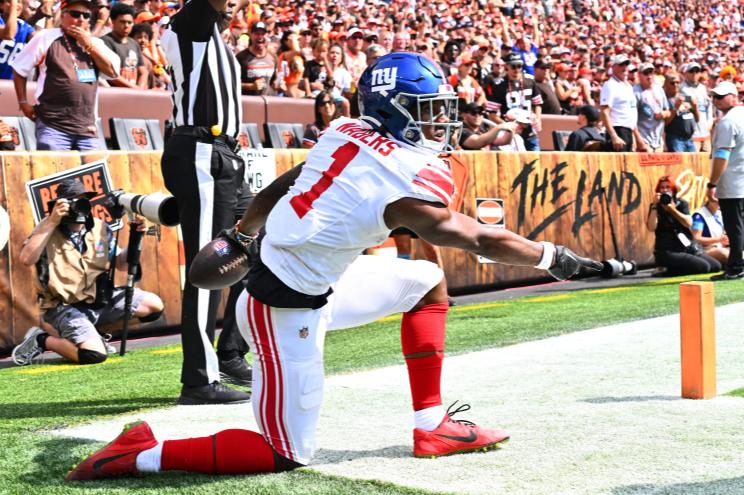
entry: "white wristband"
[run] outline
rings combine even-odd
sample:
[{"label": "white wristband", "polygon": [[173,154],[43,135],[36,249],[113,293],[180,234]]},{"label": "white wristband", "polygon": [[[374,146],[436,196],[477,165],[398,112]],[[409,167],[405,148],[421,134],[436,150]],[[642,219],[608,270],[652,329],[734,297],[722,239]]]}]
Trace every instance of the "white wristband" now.
[{"label": "white wristband", "polygon": [[545,241],[540,241],[543,246],[543,251],[542,256],[539,263],[535,267],[539,269],[547,270],[551,267],[553,263],[556,250],[555,246],[553,243]]}]

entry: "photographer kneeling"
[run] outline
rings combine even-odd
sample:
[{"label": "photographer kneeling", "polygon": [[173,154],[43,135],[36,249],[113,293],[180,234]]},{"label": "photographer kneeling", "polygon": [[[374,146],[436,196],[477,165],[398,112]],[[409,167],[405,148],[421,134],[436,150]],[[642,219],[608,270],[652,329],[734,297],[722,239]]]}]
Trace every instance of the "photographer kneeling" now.
[{"label": "photographer kneeling", "polygon": [[[106,346],[94,325],[123,319],[125,312],[125,288],[112,288],[110,292],[105,289],[114,285],[106,278],[111,262],[115,261],[117,270],[127,270],[127,249],[117,254],[116,239],[109,226],[91,215],[88,199],[96,194],[87,192],[81,183],[71,179],[61,181],[57,189],[58,198],[49,215],[36,226],[24,244],[19,256],[20,262],[26,266],[36,265],[40,291],[39,298],[44,320],[59,332],[59,337],[50,335],[37,327],[33,327],[13,351],[13,359],[18,365],[30,364],[34,358],[49,349],[79,364],[95,364],[105,361],[107,356]],[[135,288],[132,300],[132,314],[144,321],[155,321],[165,308],[158,295]],[[145,230],[145,224],[140,220],[132,225],[139,230]]]},{"label": "photographer kneeling", "polygon": [[671,180],[669,176],[662,176],[657,183],[655,191],[655,201],[651,204],[646,222],[649,231],[655,232],[654,254],[657,267],[662,267],[666,269],[665,275],[680,275],[719,272],[722,268],[720,262],[710,256],[706,255],[701,245],[692,239],[690,229],[692,222],[687,201],[677,198],[678,187]]}]

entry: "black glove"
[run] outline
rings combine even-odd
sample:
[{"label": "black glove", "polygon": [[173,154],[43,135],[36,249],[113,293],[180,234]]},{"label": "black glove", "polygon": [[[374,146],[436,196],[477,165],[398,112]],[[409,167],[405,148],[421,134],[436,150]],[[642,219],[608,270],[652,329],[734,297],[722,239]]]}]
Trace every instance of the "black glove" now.
[{"label": "black glove", "polygon": [[578,273],[582,267],[600,272],[603,268],[602,263],[588,258],[580,257],[572,251],[564,246],[556,245],[555,261],[548,270],[551,275],[558,280],[565,280],[570,278]]},{"label": "black glove", "polygon": [[258,242],[259,234],[251,235],[246,235],[239,232],[237,226],[233,226],[232,228],[222,230],[217,236],[227,240],[241,249],[248,257],[250,263],[252,266],[254,260],[258,258],[259,254],[259,249],[260,243]]}]

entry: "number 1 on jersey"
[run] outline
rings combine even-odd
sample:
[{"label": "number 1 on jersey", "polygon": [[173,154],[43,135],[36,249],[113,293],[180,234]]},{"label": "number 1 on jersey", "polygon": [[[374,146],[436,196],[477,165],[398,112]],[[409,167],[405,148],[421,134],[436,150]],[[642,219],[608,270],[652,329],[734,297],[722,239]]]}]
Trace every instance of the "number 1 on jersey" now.
[{"label": "number 1 on jersey", "polygon": [[334,160],[328,169],[322,173],[321,177],[308,191],[298,194],[291,198],[290,203],[299,218],[303,218],[313,207],[313,202],[319,198],[332,184],[333,180],[339,175],[357,154],[359,150],[359,146],[352,142],[348,142],[337,149],[331,156]]}]

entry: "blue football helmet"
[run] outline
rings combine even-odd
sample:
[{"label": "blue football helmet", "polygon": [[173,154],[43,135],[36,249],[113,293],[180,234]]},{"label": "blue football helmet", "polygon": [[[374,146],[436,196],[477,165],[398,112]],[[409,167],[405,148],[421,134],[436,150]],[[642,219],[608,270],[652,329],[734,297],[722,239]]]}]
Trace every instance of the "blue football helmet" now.
[{"label": "blue football helmet", "polygon": [[379,132],[416,147],[438,152],[450,152],[454,150],[462,125],[458,120],[457,95],[446,79],[440,67],[432,60],[422,55],[408,52],[395,52],[379,58],[364,71],[358,83],[359,103],[361,118]]}]

